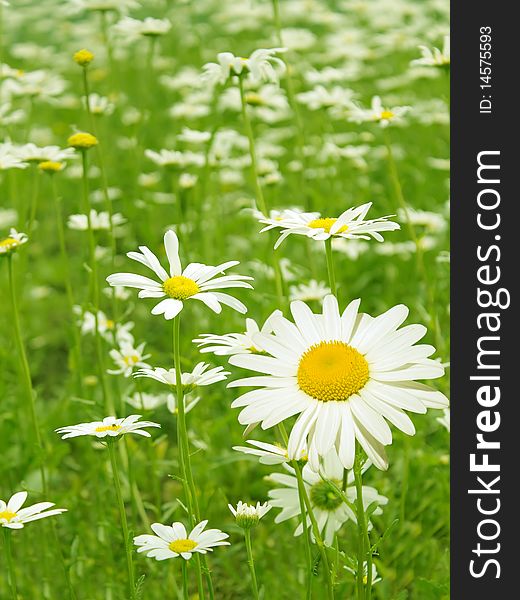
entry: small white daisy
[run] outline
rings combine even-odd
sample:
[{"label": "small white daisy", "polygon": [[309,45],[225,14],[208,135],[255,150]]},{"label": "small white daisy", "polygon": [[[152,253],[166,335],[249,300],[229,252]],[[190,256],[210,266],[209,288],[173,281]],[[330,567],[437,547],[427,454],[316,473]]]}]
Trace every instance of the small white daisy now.
[{"label": "small white daisy", "polygon": [[174,231],[168,230],[163,238],[170,269],[169,273],[162,267],[157,257],[145,246],[139,246],[140,252],[128,252],[127,256],[154,271],[160,282],[141,275],[130,273],[116,273],[107,277],[107,282],[113,286],[131,287],[140,289],[139,298],[167,298],[159,302],[151,311],[154,315],[163,314],[165,319],[173,319],[183,309],[184,301],[195,299],[201,301],[216,313],[220,313],[222,309],[221,304],[227,305],[241,313],[245,313],[247,309],[242,302],[227,294],[214,290],[229,288],[253,288],[247,281],[252,280],[250,276],[234,275],[215,277],[225,272],[229,268],[238,264],[238,261],[231,261],[215,266],[209,266],[198,263],[191,263],[183,270],[180,263],[178,238]]},{"label": "small white daisy", "polygon": [[188,534],[184,525],[178,521],[169,526],[158,523],[152,523],[151,528],[156,535],[145,534],[134,537],[134,544],[138,547],[137,552],[144,552],[149,557],[160,561],[180,556],[187,561],[192,558],[193,553],[205,554],[216,546],[230,545],[226,540],[229,535],[217,529],[204,530],[208,522],[206,519],[195,526],[192,531]]},{"label": "small white daisy", "polygon": [[0,239],[0,254],[7,254],[17,250],[21,245],[25,244],[28,240],[28,236],[24,233],[19,232],[15,229],[11,227],[9,234],[6,238]]},{"label": "small white daisy", "polygon": [[27,499],[27,492],[23,491],[14,494],[7,503],[0,499],[0,526],[11,529],[21,529],[27,523],[66,512],[67,510],[62,508],[50,510],[56,504],[49,502],[41,502],[25,508],[21,508]]},{"label": "small white daisy", "polygon": [[259,463],[266,465],[282,464],[294,459],[300,461],[307,461],[307,453],[306,449],[302,450],[297,456],[289,456],[288,450],[284,447],[264,442],[253,440],[247,440],[247,443],[254,447],[251,448],[246,446],[233,446],[233,450],[238,451],[245,454],[259,457]]},{"label": "small white daisy", "polygon": [[389,108],[384,107],[379,96],[373,96],[370,109],[365,109],[357,105],[353,105],[350,114],[350,120],[357,123],[372,122],[380,123],[378,124],[384,128],[391,124],[402,121],[402,117],[410,110],[410,106],[400,106]]},{"label": "small white daisy", "polygon": [[142,343],[135,348],[132,342],[124,341],[120,345],[118,349],[111,349],[109,353],[118,368],[106,370],[110,374],[117,375],[121,374],[126,378],[130,377],[135,368],[148,368],[151,366],[144,361],[152,355],[148,354],[144,354],[145,343]]},{"label": "small white daisy", "polygon": [[[182,373],[181,378],[184,393],[188,393],[192,391],[197,387],[210,385],[225,380],[230,373],[224,370],[222,366],[210,368],[209,364],[200,361],[195,367],[192,372]],[[134,376],[138,378],[141,377],[151,378],[170,387],[176,386],[176,372],[175,368],[166,369],[159,367],[154,368],[144,368],[139,370]]]},{"label": "small white daisy", "polygon": [[290,286],[289,291],[290,300],[292,301],[296,300],[307,301],[322,301],[331,291],[329,287],[325,283],[317,281],[313,279],[306,283],[302,283],[296,286]]},{"label": "small white daisy", "polygon": [[244,529],[249,529],[256,526],[261,518],[273,507],[267,503],[263,503],[257,502],[256,506],[239,501],[235,509],[234,505],[228,504],[228,507],[235,518],[238,526]]},{"label": "small white daisy", "polygon": [[[371,581],[372,585],[373,585],[383,580],[378,575],[376,566],[372,562],[372,566],[371,570],[372,574]],[[363,561],[363,582],[366,586],[368,582],[368,565],[367,561]],[[351,573],[357,578],[357,572],[355,568],[351,568],[348,566],[344,566],[345,569]]]},{"label": "small white daisy", "polygon": [[203,70],[202,79],[211,84],[225,84],[231,76],[246,76],[255,83],[266,82],[278,82],[280,74],[284,72],[286,68],[285,64],[276,54],[285,52],[287,48],[271,48],[269,49],[259,49],[254,51],[248,58],[238,57],[229,52],[222,52],[217,55],[218,63],[208,63],[203,66]]},{"label": "small white daisy", "polygon": [[106,417],[101,421],[97,421],[69,426],[61,427],[55,430],[64,439],[82,436],[94,436],[98,438],[112,437],[120,437],[126,434],[133,433],[147,437],[151,437],[149,432],[145,431],[145,427],[161,427],[158,423],[147,421],[139,421],[141,415],[131,415],[124,418],[117,418],[113,416]]},{"label": "small white daisy", "polygon": [[423,45],[419,47],[422,55],[421,58],[413,60],[410,65],[419,66],[424,66],[446,68],[450,68],[450,35],[445,36],[442,50],[436,47],[430,48]]}]

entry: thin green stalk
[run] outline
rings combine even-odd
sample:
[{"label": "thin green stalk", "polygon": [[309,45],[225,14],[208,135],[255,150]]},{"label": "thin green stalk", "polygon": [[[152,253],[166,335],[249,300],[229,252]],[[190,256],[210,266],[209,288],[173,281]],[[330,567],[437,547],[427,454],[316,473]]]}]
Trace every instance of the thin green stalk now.
[{"label": "thin green stalk", "polygon": [[189,592],[187,570],[187,561],[181,557],[182,576],[183,582],[183,596],[184,600],[189,600]]},{"label": "thin green stalk", "polygon": [[[65,274],[64,280],[65,284],[66,295],[68,302],[69,315],[73,316],[74,299],[70,274],[69,262],[67,254],[61,206],[61,198],[58,196],[56,188],[55,175],[50,172],[52,194],[54,202],[56,218],[56,224],[62,264],[62,268]],[[72,329],[74,345],[73,349],[74,363],[74,368],[77,378],[77,390],[78,396],[83,397],[83,370],[81,348],[81,337],[78,328],[73,321]]]},{"label": "thin green stalk", "polygon": [[129,579],[130,597],[133,600],[135,599],[135,587],[134,572],[132,556],[132,550],[129,543],[129,533],[125,507],[121,487],[118,468],[117,455],[115,448],[115,443],[112,439],[107,443],[117,501],[119,509],[127,564],[128,575]]},{"label": "thin green stalk", "polygon": [[253,590],[253,595],[255,600],[259,600],[259,594],[254,562],[252,547],[251,536],[251,529],[245,529],[244,532],[246,549],[247,553],[249,570],[250,570],[252,590]]},{"label": "thin green stalk", "polygon": [[333,295],[337,297],[337,291],[335,274],[332,250],[332,237],[330,237],[325,240],[326,257],[328,277],[329,281],[329,286]]},{"label": "thin green stalk", "polygon": [[87,66],[82,66],[82,78],[85,97],[85,104],[90,123],[90,127],[94,130],[94,122],[90,104],[90,92],[88,80]]},{"label": "thin green stalk", "polygon": [[13,256],[10,252],[7,256],[9,283],[12,311],[12,316],[15,339],[22,371],[22,378],[29,406],[30,417],[38,448],[38,460],[42,484],[42,490],[45,496],[47,496],[47,486],[46,475],[44,465],[44,449],[38,423],[35,405],[35,398],[30,370],[21,332],[20,320],[15,285],[15,281],[13,263]]},{"label": "thin green stalk", "polygon": [[365,542],[367,533],[365,528],[367,527],[363,502],[362,483],[362,455],[357,447],[354,468],[354,473],[356,492],[356,516],[358,533],[357,550],[357,570],[356,577],[357,599],[364,600],[365,596],[364,581],[364,564],[367,551],[365,547]]},{"label": "thin green stalk", "polygon": [[7,528],[2,527],[4,533],[5,549],[6,558],[7,566],[7,575],[12,598],[12,600],[18,600],[16,575],[15,572],[12,558],[11,541],[11,530]]},{"label": "thin green stalk", "polygon": [[[182,374],[180,356],[180,317],[178,314],[173,321],[173,349],[176,378],[177,414],[177,425],[179,452],[181,467],[189,513],[189,519],[191,527],[200,521],[200,513],[198,503],[197,494],[192,472],[190,456],[189,443],[187,432],[184,399],[184,395],[181,376]],[[204,600],[204,589],[202,579],[202,572],[200,559],[195,561],[197,566],[197,571],[199,594],[200,599]],[[210,579],[209,569],[207,572],[207,579]]]},{"label": "thin green stalk", "polygon": [[29,219],[27,228],[27,232],[29,236],[31,235],[36,217],[38,201],[39,197],[40,179],[40,174],[38,170],[37,163],[33,162],[31,166],[31,169],[33,173],[32,178],[32,186],[31,201]]},{"label": "thin green stalk", "polygon": [[243,121],[249,143],[249,150],[251,162],[251,168],[255,186],[257,209],[263,213],[267,218],[269,214],[267,206],[260,183],[259,179],[256,154],[256,150],[251,122],[248,115],[243,82],[243,77],[238,77]]}]

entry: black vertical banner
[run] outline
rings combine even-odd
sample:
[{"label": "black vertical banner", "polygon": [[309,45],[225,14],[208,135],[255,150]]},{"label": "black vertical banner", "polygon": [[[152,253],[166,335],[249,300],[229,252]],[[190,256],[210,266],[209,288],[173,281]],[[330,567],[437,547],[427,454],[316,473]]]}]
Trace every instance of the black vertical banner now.
[{"label": "black vertical banner", "polygon": [[520,37],[513,11],[516,3],[475,0],[470,2],[452,1],[451,70],[451,157],[452,179],[451,206],[451,277],[452,377],[451,400],[451,483],[452,513],[451,598],[455,600],[520,597],[517,590],[518,562],[515,542],[519,533],[516,489],[520,480],[520,431],[517,426],[520,409],[520,353],[517,340],[520,329],[516,313],[517,301],[512,289],[520,274],[520,232],[517,227],[520,163],[518,114],[520,106],[515,89],[518,82],[516,39]]}]

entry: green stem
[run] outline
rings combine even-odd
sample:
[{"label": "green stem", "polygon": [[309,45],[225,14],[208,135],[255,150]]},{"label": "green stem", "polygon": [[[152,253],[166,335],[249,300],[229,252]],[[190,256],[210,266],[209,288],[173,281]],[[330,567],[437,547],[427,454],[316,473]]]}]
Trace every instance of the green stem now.
[{"label": "green stem", "polygon": [[329,281],[329,286],[333,295],[337,297],[337,293],[336,282],[333,259],[332,248],[332,237],[327,238],[325,241],[326,257],[328,277]]},{"label": "green stem", "polygon": [[5,546],[5,550],[7,566],[7,572],[8,580],[12,598],[14,600],[18,600],[17,587],[16,576],[15,572],[12,558],[11,543],[11,530],[7,528],[2,527],[4,534]]},{"label": "green stem", "polygon": [[366,531],[366,524],[365,513],[363,504],[362,481],[362,454],[357,447],[354,468],[354,473],[356,492],[356,516],[358,533],[357,552],[357,569],[356,576],[357,600],[364,600],[365,596],[364,581],[364,563],[367,550],[365,549]]},{"label": "green stem", "polygon": [[253,555],[251,537],[251,533],[250,529],[245,529],[244,532],[245,538],[245,542],[247,553],[249,570],[250,570],[252,588],[253,592],[254,599],[257,600],[259,599],[259,595]]},{"label": "green stem", "polygon": [[35,398],[30,370],[21,332],[20,320],[15,285],[15,281],[13,263],[13,256],[11,252],[7,256],[10,293],[12,308],[12,315],[16,346],[17,346],[22,373],[22,378],[24,385],[29,406],[30,416],[38,448],[38,459],[40,472],[42,483],[42,490],[45,496],[47,495],[47,488],[46,475],[44,465],[44,450],[36,413],[35,402]]},{"label": "green stem", "polygon": [[27,232],[30,238],[33,228],[36,217],[39,196],[40,178],[40,174],[36,162],[33,162],[31,167],[33,172],[33,181],[31,203],[30,209],[29,220],[27,228]]},{"label": "green stem", "polygon": [[130,591],[130,599],[135,600],[135,588],[134,573],[132,557],[132,550],[129,544],[129,533],[125,508],[121,487],[118,468],[117,455],[115,448],[115,441],[109,439],[107,443],[117,501],[119,508],[124,545],[126,556],[128,574]]},{"label": "green stem", "polygon": [[183,596],[184,600],[189,600],[189,589],[188,585],[187,566],[187,561],[181,557],[182,574],[183,584]]}]

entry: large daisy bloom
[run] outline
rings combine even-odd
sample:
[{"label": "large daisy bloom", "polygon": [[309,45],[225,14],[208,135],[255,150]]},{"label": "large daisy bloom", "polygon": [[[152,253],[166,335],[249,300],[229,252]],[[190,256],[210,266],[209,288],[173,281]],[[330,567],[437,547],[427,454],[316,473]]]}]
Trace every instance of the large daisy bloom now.
[{"label": "large daisy bloom", "polygon": [[229,268],[238,264],[238,261],[229,261],[216,266],[209,266],[198,263],[191,263],[183,270],[180,263],[178,238],[174,231],[168,230],[164,236],[164,243],[169,264],[169,273],[162,267],[157,257],[145,246],[139,246],[140,252],[128,252],[127,256],[151,269],[160,281],[132,273],[115,273],[106,278],[111,286],[131,287],[140,289],[139,298],[164,298],[150,311],[155,315],[163,314],[165,319],[170,320],[177,316],[183,308],[185,301],[193,299],[200,300],[216,313],[220,313],[224,304],[243,314],[248,311],[242,302],[228,294],[213,290],[229,288],[253,288],[247,281],[252,277],[237,275],[221,275]]},{"label": "large daisy bloom", "polygon": [[263,326],[260,328],[256,321],[250,318],[246,318],[246,330],[242,333],[233,333],[221,335],[215,334],[200,334],[200,337],[191,341],[199,346],[199,352],[204,353],[211,352],[218,356],[230,356],[236,354],[244,354],[263,352],[261,348],[256,347],[252,337],[259,332],[268,334],[272,332],[271,323],[271,318],[282,315],[281,311],[275,310],[266,320]]},{"label": "large daisy bloom", "polygon": [[159,561],[180,556],[187,561],[192,558],[193,553],[205,554],[216,546],[230,545],[226,540],[229,535],[217,529],[204,530],[208,522],[206,519],[195,526],[192,531],[188,534],[184,525],[178,521],[169,526],[158,523],[152,523],[151,528],[156,535],[145,534],[134,537],[134,544],[138,547],[137,552],[145,552],[148,557],[153,558]]},{"label": "large daisy bloom", "polygon": [[[344,470],[335,450],[331,449],[325,456],[320,471],[313,470],[310,464],[305,465],[302,472],[304,483],[320,532],[324,536],[324,540],[327,545],[331,545],[333,541],[335,532],[339,530],[346,521],[351,520],[356,523],[356,513],[336,494],[327,481],[331,482],[337,487],[341,489]],[[275,523],[279,523],[301,514],[301,508],[298,491],[298,481],[291,466],[284,465],[289,474],[275,473],[268,478],[283,487],[273,489],[268,492],[270,505],[282,509],[275,519]],[[386,504],[388,500],[385,496],[379,495],[375,488],[363,485],[362,489],[363,503],[365,510],[374,502],[379,505],[372,514],[377,515],[382,513],[380,506]],[[355,504],[357,496],[352,470],[347,477],[347,485],[345,494],[351,503]],[[302,534],[303,529],[301,521],[293,534],[297,536]],[[309,526],[311,521],[307,518]]]},{"label": "large daisy bloom", "polygon": [[21,508],[27,499],[27,491],[14,493],[7,503],[0,499],[0,526],[12,529],[21,529],[27,523],[66,512],[68,510],[61,508],[50,510],[56,504],[49,502],[41,502],[25,508]]},{"label": "large daisy bloom", "polygon": [[141,415],[131,415],[124,418],[117,418],[113,416],[106,417],[101,421],[97,421],[62,427],[55,430],[64,439],[82,436],[94,436],[98,438],[104,438],[108,436],[109,438],[118,437],[131,433],[140,435],[151,438],[150,433],[143,428],[150,427],[161,427],[158,423],[147,421],[139,421]]},{"label": "large daisy bloom", "polygon": [[309,213],[292,210],[285,210],[274,218],[259,218],[260,222],[266,225],[261,231],[262,232],[277,228],[281,229],[281,233],[275,244],[275,250],[291,234],[303,235],[309,238],[319,241],[324,241],[330,238],[359,239],[368,239],[373,238],[380,242],[385,241],[379,232],[398,230],[400,224],[387,220],[393,215],[367,220],[366,216],[373,203],[367,203],[357,207],[352,207],[343,212],[339,217],[324,217],[316,212]]},{"label": "large daisy bloom", "polygon": [[291,302],[291,311],[295,323],[281,316],[272,320],[273,335],[257,334],[253,338],[269,355],[234,355],[229,363],[262,374],[231,382],[228,387],[252,386],[259,389],[247,392],[232,403],[232,407],[242,408],[238,419],[243,426],[261,422],[263,430],[269,428],[288,418],[299,415],[289,436],[288,449],[290,455],[295,456],[307,445],[311,464],[317,469],[320,456],[324,457],[332,447],[336,447],[341,462],[346,469],[353,468],[356,438],[376,467],[383,469],[389,467],[384,447],[392,443],[392,433],[387,421],[408,435],[415,434],[414,425],[405,412],[425,413],[428,408],[446,408],[449,400],[442,393],[415,381],[419,379],[434,379],[444,375],[444,366],[428,357],[436,351],[432,345],[416,344],[427,332],[423,325],[408,325],[399,329],[410,312],[406,306],[398,305],[375,318],[359,312],[360,299],[353,300],[341,314],[334,295],[328,295],[324,300],[322,314],[315,314],[301,301]]}]

